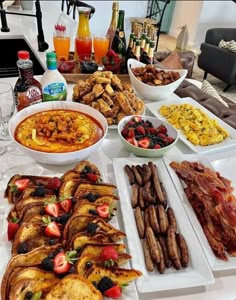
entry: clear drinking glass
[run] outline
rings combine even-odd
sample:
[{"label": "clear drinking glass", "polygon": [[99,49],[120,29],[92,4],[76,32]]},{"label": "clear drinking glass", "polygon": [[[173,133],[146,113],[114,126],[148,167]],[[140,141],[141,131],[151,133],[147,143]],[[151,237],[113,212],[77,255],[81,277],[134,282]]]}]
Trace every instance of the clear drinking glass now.
[{"label": "clear drinking glass", "polygon": [[15,110],[15,98],[12,86],[8,83],[2,82],[0,82],[0,140],[10,140],[10,138],[8,130],[8,123],[13,114]]},{"label": "clear drinking glass", "polygon": [[109,46],[109,39],[104,35],[95,35],[93,39],[94,53],[95,57],[95,61],[101,66],[103,65],[102,60],[102,59],[107,53]]}]

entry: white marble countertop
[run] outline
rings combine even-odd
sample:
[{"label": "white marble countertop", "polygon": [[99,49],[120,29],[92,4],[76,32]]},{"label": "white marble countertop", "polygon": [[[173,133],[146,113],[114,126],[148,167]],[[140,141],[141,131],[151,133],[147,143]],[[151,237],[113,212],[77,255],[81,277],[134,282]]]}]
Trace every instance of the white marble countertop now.
[{"label": "white marble countertop", "polygon": [[[179,290],[171,290],[171,281],[169,291],[153,293],[144,295],[144,294],[139,295],[140,300],[160,299],[173,300],[231,300],[236,300],[236,290],[235,286],[236,278],[236,265],[235,270],[230,272],[220,273],[215,274],[215,283],[205,287],[194,288]],[[130,154],[123,148],[121,143],[118,138],[116,130],[109,130],[108,134],[100,151],[92,155],[88,159],[97,164],[103,174],[105,174],[108,180],[115,182],[112,166],[112,161],[113,157],[130,157]],[[45,65],[45,52],[41,52],[37,51],[37,38],[36,34],[37,30],[36,20],[35,18],[7,15],[8,25],[11,29],[10,33],[4,33],[0,32],[0,35],[24,35],[30,43],[33,48],[40,59]],[[60,14],[60,5],[61,1],[41,1],[41,5],[43,16],[43,25],[45,40],[49,45],[49,50],[53,50],[52,45],[52,34],[54,25]],[[226,177],[233,180],[234,186],[236,186],[234,170],[236,169],[236,150],[232,150],[228,153],[220,154],[213,154],[208,156],[216,169],[220,171]],[[20,155],[21,156],[14,155],[9,152],[0,157],[1,172],[17,166],[32,163],[32,160],[28,157]],[[171,150],[170,155],[177,155],[180,153],[191,154],[192,152],[180,140],[176,147]],[[63,172],[66,167],[52,166],[42,166],[46,168],[45,172]],[[5,78],[0,80],[9,82],[14,86],[17,78]],[[71,99],[73,85],[68,85],[68,99]],[[0,141],[0,143],[11,146],[11,142],[4,142]],[[1,184],[5,183],[1,180]]]}]

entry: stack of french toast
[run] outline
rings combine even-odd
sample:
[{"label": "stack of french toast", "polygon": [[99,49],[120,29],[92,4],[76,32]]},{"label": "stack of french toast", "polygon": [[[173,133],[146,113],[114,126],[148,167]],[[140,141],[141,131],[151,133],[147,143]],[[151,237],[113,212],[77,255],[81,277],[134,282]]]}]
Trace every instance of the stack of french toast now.
[{"label": "stack of french toast", "polygon": [[2,300],[75,299],[102,299],[106,296],[117,300],[122,294],[122,289],[130,282],[142,275],[140,271],[123,267],[131,257],[126,251],[125,245],[121,241],[126,237],[125,233],[112,226],[109,222],[115,214],[117,201],[119,201],[116,186],[108,183],[103,183],[100,172],[96,166],[88,161],[82,161],[73,168],[69,170],[60,177],[51,177],[16,175],[11,178],[5,190],[5,195],[12,207],[8,215],[8,226],[7,230],[8,240],[12,242],[12,256],[7,266],[1,285],[1,294]]}]

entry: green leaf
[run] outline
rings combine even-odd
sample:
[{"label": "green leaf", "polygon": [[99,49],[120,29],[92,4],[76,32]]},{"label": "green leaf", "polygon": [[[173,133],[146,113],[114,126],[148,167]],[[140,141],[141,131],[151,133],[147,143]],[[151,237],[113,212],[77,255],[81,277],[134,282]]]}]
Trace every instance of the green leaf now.
[{"label": "green leaf", "polygon": [[13,184],[8,185],[10,186],[10,192],[13,192],[11,193],[16,194],[18,192],[18,188],[17,185]]},{"label": "green leaf", "polygon": [[42,217],[42,221],[46,224],[44,225],[49,225],[47,224],[51,223],[51,219],[48,215],[48,217]]},{"label": "green leaf", "polygon": [[74,251],[67,251],[66,254],[66,260],[70,263],[72,264],[78,260],[78,254],[76,250],[72,250]]},{"label": "green leaf", "polygon": [[66,199],[71,199],[72,198],[71,194],[67,194],[69,195],[63,195],[59,197],[59,201],[62,201]]},{"label": "green leaf", "polygon": [[52,204],[57,202],[57,199],[55,195],[54,195],[52,196],[51,197],[51,198],[44,202],[44,206],[47,206],[48,204]]}]

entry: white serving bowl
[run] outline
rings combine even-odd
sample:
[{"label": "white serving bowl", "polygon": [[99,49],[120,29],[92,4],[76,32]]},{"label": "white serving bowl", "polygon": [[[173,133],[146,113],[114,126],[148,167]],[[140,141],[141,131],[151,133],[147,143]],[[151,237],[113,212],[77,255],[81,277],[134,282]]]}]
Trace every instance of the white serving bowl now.
[{"label": "white serving bowl", "polygon": [[177,143],[179,136],[178,131],[171,125],[155,117],[145,116],[139,116],[145,121],[150,121],[155,128],[156,128],[162,124],[163,125],[167,128],[167,135],[174,138],[174,142],[171,144],[165,147],[157,149],[147,149],[136,146],[130,143],[122,136],[121,132],[124,127],[126,124],[128,122],[135,116],[133,115],[130,116],[127,116],[121,119],[118,125],[118,133],[121,141],[126,149],[137,156],[142,157],[158,157],[162,156],[167,152]]},{"label": "white serving bowl", "polygon": [[134,59],[129,59],[127,62],[127,66],[130,79],[132,85],[134,89],[143,100],[156,101],[161,101],[163,100],[174,92],[184,80],[187,74],[187,70],[186,69],[174,70],[157,68],[157,70],[171,71],[175,71],[179,73],[181,77],[177,80],[173,82],[166,85],[152,86],[142,82],[136,78],[130,68],[143,67],[146,65]]},{"label": "white serving bowl", "polygon": [[[37,161],[45,164],[60,165],[64,165],[78,162],[86,158],[93,152],[97,150],[101,144],[107,134],[108,126],[107,122],[103,115],[98,111],[87,105],[82,104],[69,101],[53,101],[49,102],[46,102],[33,105],[26,108],[15,114],[11,119],[9,123],[9,133],[12,139],[23,152],[32,158]],[[36,113],[44,111],[52,110],[61,109],[69,110],[78,111],[85,114],[90,116],[94,119],[98,121],[101,126],[103,130],[103,137],[94,144],[84,149],[76,151],[60,153],[56,153],[44,152],[30,149],[24,146],[17,142],[14,136],[15,130],[18,124],[26,118]]]}]

